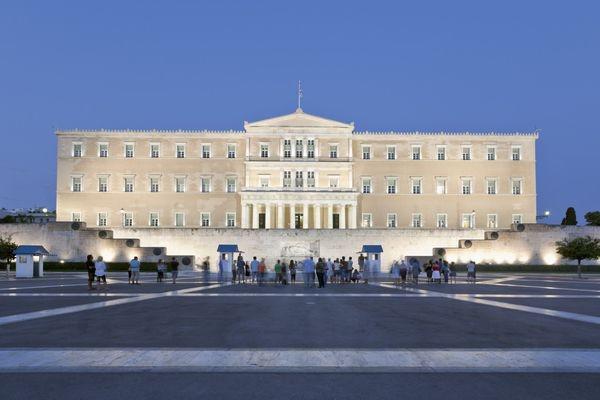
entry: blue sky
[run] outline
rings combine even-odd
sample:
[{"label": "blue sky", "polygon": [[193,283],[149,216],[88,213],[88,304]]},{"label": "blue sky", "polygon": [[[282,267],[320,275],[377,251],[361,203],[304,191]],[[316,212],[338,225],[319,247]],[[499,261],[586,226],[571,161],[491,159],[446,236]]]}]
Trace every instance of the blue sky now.
[{"label": "blue sky", "polygon": [[273,1],[51,1],[3,0],[0,5],[0,207],[55,206],[55,128],[177,128],[241,129],[243,122],[294,111],[297,79],[303,80],[305,111],[344,121],[355,121],[358,130],[416,130],[523,131],[542,130],[537,149],[538,173],[538,210],[552,210],[551,222],[560,221],[567,206],[575,206],[581,223],[586,211],[600,209],[600,186],[598,182],[600,134],[596,118],[600,111],[600,5],[592,1]]}]

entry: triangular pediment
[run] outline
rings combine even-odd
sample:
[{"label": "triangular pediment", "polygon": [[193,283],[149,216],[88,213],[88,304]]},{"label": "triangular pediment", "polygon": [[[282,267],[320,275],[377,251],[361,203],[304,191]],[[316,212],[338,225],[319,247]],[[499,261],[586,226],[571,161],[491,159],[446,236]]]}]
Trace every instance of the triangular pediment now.
[{"label": "triangular pediment", "polygon": [[253,122],[245,122],[245,128],[283,128],[287,127],[292,128],[322,128],[353,129],[354,127],[353,123],[349,124],[325,118],[310,114],[304,113],[301,109],[297,109],[294,113]]}]

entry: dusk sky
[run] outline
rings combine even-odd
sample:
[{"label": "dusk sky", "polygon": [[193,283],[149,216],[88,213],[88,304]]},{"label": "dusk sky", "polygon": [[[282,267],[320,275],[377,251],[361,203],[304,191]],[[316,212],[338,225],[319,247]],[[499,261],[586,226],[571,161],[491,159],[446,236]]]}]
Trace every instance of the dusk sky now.
[{"label": "dusk sky", "polygon": [[55,206],[56,139],[53,132],[56,128],[209,129],[242,129],[243,120],[255,120],[292,112],[296,106],[296,86],[299,79],[303,81],[305,112],[354,123],[358,130],[485,131],[542,131],[537,144],[538,213],[551,210],[550,222],[559,222],[568,206],[575,206],[581,225],[584,212],[600,209],[599,158],[600,138],[600,7],[597,1],[350,1],[96,1],[0,1],[0,207]]}]

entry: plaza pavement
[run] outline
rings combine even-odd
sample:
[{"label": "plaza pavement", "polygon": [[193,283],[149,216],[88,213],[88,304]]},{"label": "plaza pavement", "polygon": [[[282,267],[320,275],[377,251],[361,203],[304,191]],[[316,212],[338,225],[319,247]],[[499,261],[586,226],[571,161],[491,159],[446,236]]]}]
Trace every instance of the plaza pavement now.
[{"label": "plaza pavement", "polygon": [[583,280],[560,274],[479,274],[478,284],[468,284],[461,277],[456,284],[426,284],[395,287],[385,275],[367,285],[361,284],[330,285],[324,289],[305,288],[300,280],[295,286],[230,285],[198,273],[185,272],[176,285],[169,282],[156,283],[154,274],[142,274],[142,285],[128,285],[126,273],[110,273],[108,293],[87,290],[85,273],[48,273],[46,278],[17,280],[0,277],[0,385],[3,399],[95,399],[118,398],[122,392],[132,399],[177,398],[242,398],[355,399],[378,398],[486,399],[523,398],[600,398],[600,388],[595,383],[600,375],[600,276],[589,275]]}]

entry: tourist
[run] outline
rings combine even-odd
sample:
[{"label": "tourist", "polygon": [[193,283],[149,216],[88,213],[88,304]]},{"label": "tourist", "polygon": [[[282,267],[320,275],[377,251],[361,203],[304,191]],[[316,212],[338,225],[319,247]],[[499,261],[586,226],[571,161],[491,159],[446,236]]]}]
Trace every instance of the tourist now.
[{"label": "tourist", "polygon": [[370,278],[371,270],[370,272],[371,266],[370,261],[368,257],[364,257],[363,260],[363,282],[364,284],[368,284],[369,276]]},{"label": "tourist", "polygon": [[264,282],[266,278],[266,272],[267,268],[266,267],[265,258],[261,258],[261,260],[258,266],[259,284],[260,285],[262,285]]},{"label": "tourist", "polygon": [[359,272],[364,272],[364,264],[365,258],[363,254],[361,253],[358,258],[359,270]]},{"label": "tourist", "polygon": [[106,269],[107,270],[106,264],[103,262],[103,258],[102,256],[98,256],[97,260],[95,263],[95,274],[97,281],[97,285],[98,291],[101,287],[101,282],[105,283],[104,284],[104,290],[107,290]]},{"label": "tourist", "polygon": [[441,284],[441,276],[440,272],[441,268],[439,263],[436,261],[431,265],[432,275],[432,282]]},{"label": "tourist", "polygon": [[467,282],[476,283],[476,268],[475,264],[472,260],[466,265],[467,269]]},{"label": "tourist", "polygon": [[290,282],[293,284],[297,283],[296,282],[296,263],[294,260],[290,260],[289,266],[290,274]]},{"label": "tourist", "polygon": [[210,263],[209,256],[206,256],[203,261],[202,263],[203,277],[205,282],[207,282],[209,281],[210,271]]},{"label": "tourist", "polygon": [[176,284],[176,280],[178,276],[178,272],[179,262],[175,259],[177,258],[173,257],[170,263],[170,267],[172,276],[172,283],[175,284]]},{"label": "tourist", "polygon": [[284,262],[281,263],[281,282],[283,285],[287,285],[287,265],[284,260]]},{"label": "tourist", "polygon": [[312,256],[304,260],[303,264],[304,280],[305,287],[313,287],[314,285],[314,280],[315,264]]},{"label": "tourist", "polygon": [[318,258],[318,260],[316,264],[316,273],[318,281],[318,288],[324,288],[325,286],[324,277],[325,267],[325,263],[324,263],[322,258]]},{"label": "tourist", "polygon": [[218,265],[219,271],[218,281],[222,284],[225,280],[225,272],[229,267],[229,263],[227,262],[226,255],[227,254],[223,253],[220,260]]},{"label": "tourist", "polygon": [[227,259],[228,265],[231,269],[231,273],[232,279],[231,283],[234,284],[235,284],[237,275],[237,263],[232,261],[234,260],[232,259],[230,263]]},{"label": "tourist", "polygon": [[355,283],[359,283],[360,281],[360,272],[357,270],[359,269],[354,269],[351,276],[351,282]]},{"label": "tourist", "polygon": [[340,261],[340,266],[342,282],[346,283],[350,281],[349,280],[348,276],[350,271],[348,269],[348,264],[346,260],[345,261],[345,256],[342,256],[341,260]]},{"label": "tourist", "polygon": [[350,256],[347,263],[348,264],[347,266],[348,276],[348,280],[350,280],[354,268],[353,267],[353,261],[351,256]]},{"label": "tourist", "polygon": [[331,258],[328,258],[326,264],[326,272],[325,281],[329,280],[329,282],[333,283],[334,281],[334,266],[332,260],[331,262]]},{"label": "tourist", "polygon": [[448,268],[449,269],[450,283],[456,283],[456,280],[457,274],[456,270],[452,268],[454,265],[453,261]]},{"label": "tourist", "polygon": [[444,282],[447,283],[448,283],[449,277],[449,266],[447,261],[445,260],[440,259],[441,267],[441,271],[444,277]]},{"label": "tourist", "polygon": [[276,283],[280,283],[282,279],[281,272],[281,267],[282,269],[281,263],[282,262],[278,259],[274,267],[275,277],[275,279]]},{"label": "tourist", "polygon": [[398,286],[400,282],[400,267],[397,261],[398,260],[394,260],[390,269],[390,274],[391,274],[394,281],[394,285]]},{"label": "tourist", "polygon": [[415,284],[418,284],[419,275],[421,271],[419,264],[418,266],[418,261],[413,262],[415,263],[411,263],[412,267],[412,274],[413,280]]},{"label": "tourist", "polygon": [[245,268],[246,264],[241,253],[240,253],[237,258],[236,267],[237,265],[237,280],[238,284],[245,283],[246,280],[245,275]]},{"label": "tourist", "polygon": [[165,271],[167,270],[167,266],[162,259],[159,259],[157,265],[157,282],[163,282],[164,276]]},{"label": "tourist", "polygon": [[425,268],[425,270],[427,278],[427,282],[432,282],[432,275],[433,271],[432,266],[432,261],[430,260],[426,263]]},{"label": "tourist", "polygon": [[338,283],[340,282],[341,277],[341,273],[340,268],[341,268],[339,259],[337,258],[336,258],[333,263],[334,273],[334,281]]},{"label": "tourist", "polygon": [[401,282],[403,285],[406,284],[408,271],[408,267],[406,264],[404,259],[403,258],[399,267],[400,271]]},{"label": "tourist", "polygon": [[250,264],[247,260],[245,263],[245,277],[244,284],[246,280],[250,280],[251,278]]},{"label": "tourist", "polygon": [[86,269],[88,274],[88,290],[95,290],[95,288],[93,284],[95,277],[95,264],[93,260],[93,256],[91,255],[87,255],[85,266]]},{"label": "tourist", "polygon": [[251,274],[252,274],[251,283],[258,283],[259,262],[256,256],[254,256],[253,259],[250,264]]},{"label": "tourist", "polygon": [[139,286],[140,266],[140,261],[139,261],[137,256],[136,256],[130,261],[129,265],[129,269],[131,272],[131,284],[138,284]]}]

